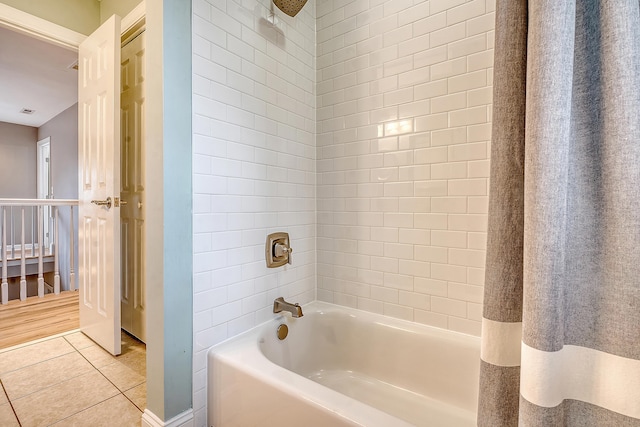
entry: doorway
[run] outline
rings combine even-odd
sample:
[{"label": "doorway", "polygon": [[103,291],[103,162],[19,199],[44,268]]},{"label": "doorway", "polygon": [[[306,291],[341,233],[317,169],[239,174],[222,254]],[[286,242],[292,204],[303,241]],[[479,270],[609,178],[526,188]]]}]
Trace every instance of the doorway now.
[{"label": "doorway", "polygon": [[[123,23],[122,45],[123,59],[128,58],[133,74],[126,87],[121,88],[123,93],[133,92],[129,106],[124,108],[131,112],[128,120],[123,119],[122,133],[127,144],[127,149],[123,151],[121,172],[132,185],[121,189],[125,194],[114,194],[123,198],[126,214],[122,214],[122,220],[130,225],[130,237],[123,239],[121,264],[128,267],[122,274],[126,279],[121,282],[123,288],[121,292],[123,311],[127,314],[121,325],[126,331],[144,341],[146,337],[146,332],[144,277],[144,169],[144,149],[142,145],[145,137],[144,122],[144,7],[138,9],[130,15],[140,15],[136,17],[127,17]],[[42,198],[53,198],[53,191],[51,177],[52,166],[51,161],[51,150],[56,142],[46,137],[38,142],[36,153],[37,167],[37,197]],[[44,44],[54,43],[67,49],[76,51],[81,39],[79,34],[76,41],[72,35],[65,34],[65,29],[51,30],[52,35],[45,36],[37,31],[25,31],[18,24],[11,29],[45,42]],[[51,235],[52,227],[50,221],[45,221],[44,236]],[[34,17],[34,23],[29,23],[25,28],[36,28],[43,23]],[[4,14],[0,19],[0,26],[9,21]],[[51,213],[45,212],[45,217],[49,217]],[[122,110],[123,117],[127,112]]]},{"label": "doorway", "polygon": [[[144,35],[140,35],[144,27],[144,16],[132,26],[122,25],[118,15],[113,15],[79,45],[78,126],[78,151],[80,184],[78,194],[80,224],[78,245],[79,251],[80,329],[114,356],[120,354],[119,329],[123,327],[144,339],[145,322],[144,279],[144,201],[144,94],[145,76]],[[123,32],[126,43],[122,49]]]},{"label": "doorway", "polygon": [[145,210],[144,197],[144,147],[143,142],[145,138],[144,107],[145,96],[144,83],[145,39],[144,26],[134,32],[130,37],[124,37],[121,53],[121,206],[120,210],[121,242],[121,328],[128,332],[142,341],[146,342],[146,330],[144,256]]}]

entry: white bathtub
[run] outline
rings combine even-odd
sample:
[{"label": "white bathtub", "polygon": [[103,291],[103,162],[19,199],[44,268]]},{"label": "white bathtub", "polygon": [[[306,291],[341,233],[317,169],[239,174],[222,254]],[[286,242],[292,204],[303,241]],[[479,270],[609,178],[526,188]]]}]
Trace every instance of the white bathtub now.
[{"label": "white bathtub", "polygon": [[[215,427],[286,426],[319,427],[357,426],[376,427],[442,426],[451,427],[475,426],[479,364],[479,338],[319,302],[303,306],[304,316],[295,320],[287,313],[248,332],[212,348],[208,355],[208,425]],[[276,335],[277,327],[283,323],[289,326],[289,336],[281,342]]]}]

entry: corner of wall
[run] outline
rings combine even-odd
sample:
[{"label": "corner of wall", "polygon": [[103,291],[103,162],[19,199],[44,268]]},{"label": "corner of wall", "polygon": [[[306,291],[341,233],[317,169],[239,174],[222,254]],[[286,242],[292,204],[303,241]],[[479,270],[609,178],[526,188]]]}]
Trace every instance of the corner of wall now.
[{"label": "corner of wall", "polygon": [[186,411],[167,421],[163,421],[152,412],[146,408],[142,415],[141,422],[142,427],[193,427],[194,425],[193,410]]}]

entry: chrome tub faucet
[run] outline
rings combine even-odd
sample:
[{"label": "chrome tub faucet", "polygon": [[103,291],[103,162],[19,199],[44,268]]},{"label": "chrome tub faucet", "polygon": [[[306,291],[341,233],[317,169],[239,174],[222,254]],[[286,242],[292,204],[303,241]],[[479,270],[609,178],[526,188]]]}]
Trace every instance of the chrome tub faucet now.
[{"label": "chrome tub faucet", "polygon": [[276,299],[275,298],[273,308],[273,313],[279,313],[283,311],[287,311],[291,313],[293,318],[298,318],[303,316],[302,307],[297,303],[293,304],[285,301],[283,297],[280,297]]}]

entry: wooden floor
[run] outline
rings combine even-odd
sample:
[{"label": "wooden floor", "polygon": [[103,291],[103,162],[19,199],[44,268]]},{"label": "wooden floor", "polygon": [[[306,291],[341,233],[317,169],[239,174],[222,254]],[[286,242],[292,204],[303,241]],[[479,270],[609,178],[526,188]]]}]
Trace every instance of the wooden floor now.
[{"label": "wooden floor", "polygon": [[79,328],[79,312],[78,291],[65,291],[58,295],[48,294],[41,298],[37,297],[29,297],[24,301],[14,300],[5,305],[0,305],[0,350],[9,347]]}]

